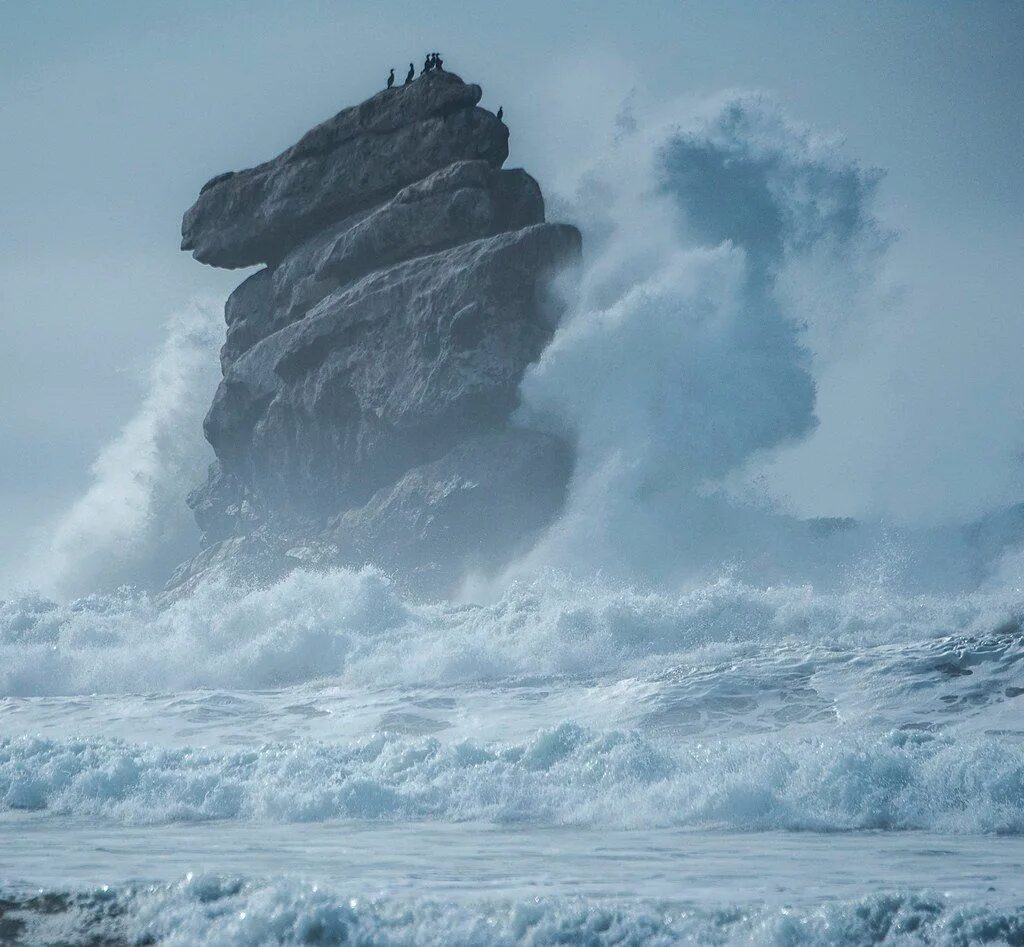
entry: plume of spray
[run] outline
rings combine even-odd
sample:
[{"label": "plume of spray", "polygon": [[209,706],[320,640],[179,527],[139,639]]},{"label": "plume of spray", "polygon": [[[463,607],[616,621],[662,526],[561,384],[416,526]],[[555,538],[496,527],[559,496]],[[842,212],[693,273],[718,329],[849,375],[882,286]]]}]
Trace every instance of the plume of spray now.
[{"label": "plume of spray", "polygon": [[[908,571],[907,537],[883,528],[801,521],[788,513],[757,480],[757,471],[781,449],[807,438],[817,423],[815,374],[821,364],[841,357],[851,337],[876,311],[880,264],[892,238],[871,211],[881,174],[843,157],[841,144],[792,121],[769,96],[729,93],[705,103],[684,122],[645,125],[626,114],[617,123],[617,139],[567,196],[551,200],[556,216],[576,222],[585,234],[586,267],[567,316],[547,350],[524,378],[519,422],[560,432],[576,445],[577,465],[564,513],[531,552],[496,580],[500,589],[512,578],[551,571],[654,583],[705,579],[728,571],[755,582],[828,582],[842,575],[890,577]],[[82,594],[126,583],[152,588],[162,584],[176,564],[193,553],[197,536],[184,500],[209,458],[200,425],[218,379],[216,352],[222,333],[218,305],[201,301],[169,320],[166,340],[149,370],[146,396],[135,415],[95,461],[91,487],[63,516],[32,558],[29,585],[54,596]],[[475,597],[495,592],[470,579],[466,590]],[[931,558],[926,570],[937,576],[945,564]]]},{"label": "plume of spray", "polygon": [[40,591],[59,597],[84,594],[130,583],[146,588],[161,586],[176,563],[194,551],[199,537],[185,502],[187,491],[198,481],[211,453],[202,438],[202,420],[219,378],[217,354],[221,333],[220,306],[211,300],[197,300],[168,320],[164,341],[146,372],[145,393],[137,410],[112,441],[101,449],[91,469],[92,484],[62,515],[30,558],[29,583]]},{"label": "plume of spray", "polygon": [[807,436],[817,425],[811,345],[821,350],[856,312],[888,239],[869,209],[881,175],[842,158],[838,144],[790,121],[769,97],[731,93],[708,104],[687,123],[640,131],[628,125],[606,158],[588,172],[559,210],[583,229],[588,262],[573,309],[522,385],[521,422],[562,432],[577,444],[577,466],[564,516],[511,572],[519,575],[547,568],[660,580],[690,577],[744,560],[751,568],[781,567],[780,556],[788,546],[799,557],[806,527],[755,490],[738,499],[734,483],[766,453]]}]

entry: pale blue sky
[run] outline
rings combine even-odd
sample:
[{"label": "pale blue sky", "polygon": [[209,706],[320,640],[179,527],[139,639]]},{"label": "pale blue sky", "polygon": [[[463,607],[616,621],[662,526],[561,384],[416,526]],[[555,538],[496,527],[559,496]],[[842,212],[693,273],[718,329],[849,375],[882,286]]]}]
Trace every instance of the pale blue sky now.
[{"label": "pale blue sky", "polygon": [[[733,87],[772,90],[795,117],[846,136],[849,154],[889,172],[882,192],[889,219],[905,233],[901,258],[921,290],[947,306],[932,327],[917,325],[914,346],[935,335],[937,360],[963,340],[976,347],[978,312],[989,312],[973,371],[991,358],[1007,373],[1021,297],[1024,229],[1024,3],[975,0],[853,3],[648,0],[641,2],[406,2],[221,0],[97,0],[91,3],[0,0],[0,173],[4,225],[0,233],[0,405],[1,560],[20,545],[25,528],[56,512],[82,488],[95,450],[128,418],[139,393],[138,369],[159,342],[163,320],[197,293],[225,294],[240,276],[200,266],[177,250],[180,216],[208,176],[270,157],[313,123],[378,89],[392,64],[398,72],[429,49],[442,49],[448,67],[484,87],[485,105],[505,107],[513,131],[511,164],[523,164],[548,186],[582,164],[631,90],[638,112],[657,112],[673,101]],[[994,404],[992,437],[1006,437],[1018,420],[1008,405]],[[824,465],[846,435],[834,424],[818,451]],[[919,385],[930,396],[944,386],[942,367]],[[876,449],[891,451],[901,436],[898,424]],[[841,418],[843,397],[832,392],[834,417]],[[959,488],[970,491],[969,462]],[[837,505],[864,503],[852,494]],[[985,417],[987,401],[970,416]],[[809,505],[828,505],[825,493]]]}]

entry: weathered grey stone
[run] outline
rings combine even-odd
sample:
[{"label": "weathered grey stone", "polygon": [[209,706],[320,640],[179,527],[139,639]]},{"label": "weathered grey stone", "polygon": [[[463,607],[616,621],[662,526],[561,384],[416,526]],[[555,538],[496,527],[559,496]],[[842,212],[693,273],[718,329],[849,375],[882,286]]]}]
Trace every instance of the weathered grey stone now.
[{"label": "weathered grey stone", "polygon": [[274,296],[283,321],[290,322],[302,317],[311,307],[335,289],[375,269],[506,230],[518,229],[544,221],[544,202],[537,182],[522,170],[497,170],[485,161],[467,161],[453,164],[402,190],[385,204],[317,234],[282,260],[273,272]]},{"label": "weathered grey stone", "polygon": [[508,155],[508,129],[489,112],[475,107],[481,94],[478,86],[465,84],[453,73],[429,73],[407,86],[387,90],[319,125],[278,157],[257,167],[211,179],[182,219],[182,249],[191,250],[198,261],[224,267],[238,267],[262,263],[277,263],[294,247],[341,218],[386,199],[400,189],[455,161],[481,159],[498,168]]},{"label": "weathered grey stone", "polygon": [[438,461],[409,470],[397,483],[379,491],[363,506],[346,512],[333,520],[328,534],[339,549],[339,560],[353,566],[372,563],[400,575],[417,588],[448,588],[470,570],[490,570],[524,547],[555,517],[563,505],[572,466],[571,449],[562,441],[546,434],[515,428],[463,441]]},{"label": "weathered grey stone", "polygon": [[[392,574],[402,591],[423,594],[449,593],[467,572],[493,570],[518,551],[526,549],[561,509],[572,468],[572,451],[561,439],[534,431],[514,428],[466,440],[435,462],[416,467],[372,496],[364,506],[349,510],[298,537],[295,531],[280,532],[261,524],[242,534],[221,537],[177,569],[162,597],[168,603],[210,579],[257,585],[277,580],[295,568],[320,569],[374,565]],[[210,482],[217,483],[223,475],[213,467]]]},{"label": "weathered grey stone", "polygon": [[260,340],[276,330],[277,315],[274,303],[272,271],[264,268],[243,281],[229,296],[225,304],[226,339],[220,354],[222,371],[226,372],[231,363]]},{"label": "weathered grey stone", "polygon": [[555,302],[543,298],[550,275],[579,259],[579,234],[572,226],[543,224],[488,238],[380,270],[326,298],[306,317],[261,341],[232,365],[219,389],[204,428],[224,467],[272,503],[296,511],[340,509],[365,501],[376,489],[398,478],[408,468],[437,458],[465,437],[501,429],[516,405],[518,385],[526,366],[537,358],[553,331]]},{"label": "weathered grey stone", "polygon": [[[251,464],[253,430],[263,414],[283,387],[283,381],[274,370],[288,340],[282,331],[270,335],[248,350],[232,363],[215,393],[213,402],[204,422],[204,431],[225,470],[237,476],[244,483],[250,483],[245,473]],[[272,458],[267,458],[267,463],[273,463]]]},{"label": "weathered grey stone", "polygon": [[209,545],[234,535],[240,535],[259,525],[260,517],[245,486],[237,478],[223,470],[217,461],[208,468],[207,480],[188,494],[187,502],[203,534],[203,546]]},{"label": "weathered grey stone", "polygon": [[390,264],[506,230],[517,229],[544,221],[543,199],[536,181],[522,170],[497,171],[484,161],[470,161],[453,164],[400,191],[393,199],[369,211],[364,210],[316,234],[284,257],[276,267],[259,271],[241,284],[230,297],[225,309],[229,332],[221,355],[224,371],[232,362],[261,339],[305,315],[318,302],[340,286]]},{"label": "weathered grey stone", "polygon": [[319,232],[293,250],[274,268],[272,280],[275,312],[275,323],[267,333],[303,317],[314,305],[341,285],[339,280],[329,275],[318,275],[317,270],[321,261],[336,241],[376,210],[376,208],[357,213]]},{"label": "weathered grey stone", "polygon": [[500,170],[507,153],[507,128],[477,105],[481,90],[441,72],[377,96],[328,120],[269,163],[211,179],[183,220],[183,246],[204,262],[227,267],[267,263],[232,292],[225,307],[227,334],[221,358],[224,377],[203,426],[219,460],[189,500],[207,546],[169,582],[168,600],[210,579],[266,583],[296,568],[381,565],[408,591],[446,593],[470,569],[496,570],[558,515],[571,472],[572,448],[552,436],[510,427],[522,375],[548,343],[560,314],[560,297],[551,291],[552,278],[580,260],[580,235],[573,226],[544,224],[544,201],[537,183],[522,170]]},{"label": "weathered grey stone", "polygon": [[388,203],[336,237],[315,267],[315,275],[344,284],[375,268],[504,231],[520,229],[544,221],[544,207],[539,185],[522,170],[502,171],[491,168],[485,161],[458,163],[435,173],[426,179],[402,190]]},{"label": "weathered grey stone", "polygon": [[286,544],[278,538],[257,531],[243,536],[234,536],[209,545],[193,557],[180,565],[171,576],[158,600],[158,604],[166,605],[192,592],[206,581],[227,582],[234,586],[264,584],[281,578],[299,563],[286,555]]}]

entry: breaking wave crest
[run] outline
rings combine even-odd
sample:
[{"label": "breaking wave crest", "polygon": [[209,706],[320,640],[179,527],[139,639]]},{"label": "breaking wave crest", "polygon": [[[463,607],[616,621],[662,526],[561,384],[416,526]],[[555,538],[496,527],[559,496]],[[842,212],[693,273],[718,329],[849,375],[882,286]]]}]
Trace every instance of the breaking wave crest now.
[{"label": "breaking wave crest", "polygon": [[683,593],[647,591],[597,580],[586,584],[554,575],[514,585],[490,605],[424,604],[405,601],[382,573],[366,569],[294,573],[272,586],[247,588],[214,580],[163,608],[144,592],[127,589],[61,604],[35,597],[0,602],[0,695],[15,696],[158,692],[197,688],[266,688],[328,678],[355,686],[454,684],[552,676],[578,677],[651,673],[694,660],[696,649],[729,649],[755,655],[767,644],[806,659],[863,660],[858,671],[871,673],[871,648],[896,679],[943,664],[971,663],[971,650],[980,648],[982,671],[989,652],[1016,656],[1022,644],[1018,623],[1024,604],[1016,590],[956,595],[902,595],[883,585],[857,584],[842,592],[819,592],[808,586],[759,587],[726,577]]},{"label": "breaking wave crest", "polygon": [[767,559],[783,560],[789,575],[801,575],[816,556],[807,540],[789,549],[793,527],[764,488],[736,491],[745,469],[769,453],[808,437],[817,426],[815,358],[861,317],[889,238],[872,210],[880,173],[843,157],[837,145],[793,121],[766,95],[736,94],[717,98],[682,122],[624,134],[599,159],[559,209],[580,224],[588,254],[582,282],[569,315],[522,384],[524,420],[571,434],[579,458],[564,517],[512,573],[525,575],[548,565],[583,575],[599,569],[611,576],[679,581],[734,562],[761,576]]},{"label": "breaking wave crest", "polygon": [[212,456],[201,435],[201,423],[219,376],[216,356],[222,331],[220,307],[210,300],[195,301],[168,321],[164,341],[145,374],[146,392],[137,410],[113,440],[102,448],[91,469],[92,483],[77,501],[58,518],[45,542],[31,552],[26,580],[32,587],[63,596],[109,589],[125,582],[160,588],[174,566],[193,551],[198,535],[185,502],[187,491],[196,484]]}]

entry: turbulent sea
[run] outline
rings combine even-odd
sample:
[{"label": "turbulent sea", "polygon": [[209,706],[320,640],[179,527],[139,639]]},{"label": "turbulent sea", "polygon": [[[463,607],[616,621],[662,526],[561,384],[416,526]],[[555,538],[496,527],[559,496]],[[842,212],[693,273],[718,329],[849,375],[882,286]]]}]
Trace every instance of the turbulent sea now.
[{"label": "turbulent sea", "polygon": [[827,595],[804,587],[753,587],[728,578],[672,595],[550,578],[513,586],[491,605],[411,605],[378,572],[296,573],[274,587],[248,590],[212,584],[162,610],[138,591],[88,597],[61,606],[33,597],[5,603],[0,617],[0,878],[0,939],[3,943],[140,944],[369,943],[1024,944],[1024,715],[1022,602],[1006,594],[902,597],[877,585]]},{"label": "turbulent sea", "polygon": [[[209,462],[199,431],[216,382],[221,315],[209,306],[172,322],[138,413],[97,457],[91,486],[56,526],[24,587],[49,591],[0,600],[0,944],[292,944],[1024,944],[1024,605],[1020,510],[959,528],[956,508],[914,533],[877,520],[803,520],[759,486],[758,462],[840,422],[816,414],[821,365],[835,364],[857,333],[900,322],[875,284],[891,236],[871,211],[879,179],[758,95],[718,98],[686,125],[617,132],[613,148],[555,209],[583,229],[586,261],[577,298],[542,357],[523,378],[518,422],[564,431],[576,447],[576,467],[562,517],[502,577],[468,578],[461,598],[439,605],[409,601],[378,571],[296,572],[269,588],[212,580],[167,605],[135,588],[156,588],[197,545],[183,497]],[[943,394],[927,412],[972,468],[970,491],[998,464],[984,429],[955,440],[955,394]],[[947,486],[943,462],[917,462],[901,447],[860,472],[865,483]],[[854,464],[872,444],[840,430]],[[802,461],[788,495],[815,475]]]}]

